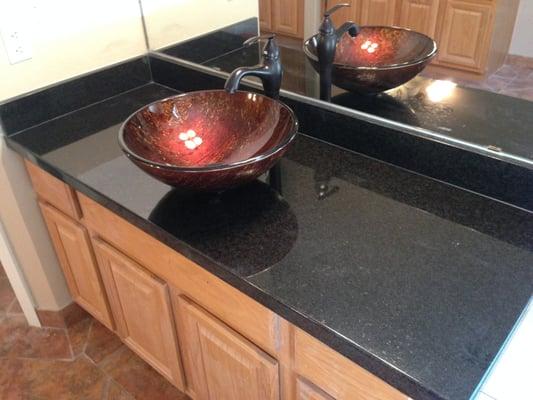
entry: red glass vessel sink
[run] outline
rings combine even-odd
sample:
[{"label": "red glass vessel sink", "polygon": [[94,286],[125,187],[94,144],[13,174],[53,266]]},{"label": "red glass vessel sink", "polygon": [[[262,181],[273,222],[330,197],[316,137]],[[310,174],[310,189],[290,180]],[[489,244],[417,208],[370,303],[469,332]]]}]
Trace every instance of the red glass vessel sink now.
[{"label": "red glass vessel sink", "polygon": [[[332,81],[335,85],[348,91],[363,93],[377,93],[397,87],[412,79],[421,72],[437,53],[437,46],[434,40],[424,34],[403,28],[387,26],[362,26],[357,36],[353,37],[347,34],[343,35],[337,45],[335,58],[332,73]],[[304,43],[304,51],[315,70],[319,71],[319,66],[316,48],[317,44],[317,37],[313,36]]]},{"label": "red glass vessel sink", "polygon": [[186,93],[158,101],[143,107],[128,118],[120,129],[119,143],[126,156],[145,172],[165,183],[186,191],[220,191],[251,181],[270,169],[285,152],[297,133],[297,120],[292,110],[282,103],[262,95],[248,92],[238,92],[231,94],[223,90],[212,90]]}]

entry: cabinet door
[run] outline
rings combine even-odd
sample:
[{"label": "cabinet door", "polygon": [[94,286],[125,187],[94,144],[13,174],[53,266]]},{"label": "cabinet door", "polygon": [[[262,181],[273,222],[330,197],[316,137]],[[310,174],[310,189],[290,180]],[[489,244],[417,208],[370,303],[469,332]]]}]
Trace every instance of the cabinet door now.
[{"label": "cabinet door", "polygon": [[274,32],[281,34],[301,38],[303,37],[303,24],[304,0],[272,0],[272,24]]},{"label": "cabinet door", "polygon": [[213,317],[201,308],[185,298],[176,296],[175,300],[180,339],[183,346],[184,363],[189,386],[189,393],[197,400],[279,400],[279,370],[277,361],[246,339]]},{"label": "cabinet door", "polygon": [[75,301],[110,329],[113,330],[113,324],[99,272],[90,245],[90,241],[86,229],[47,203],[39,202],[45,220],[61,266],[63,270],[71,295]]},{"label": "cabinet door", "polygon": [[395,20],[396,10],[398,4],[397,0],[361,0],[360,25],[394,25]]},{"label": "cabinet door", "polygon": [[334,400],[334,398],[330,396],[322,390],[313,384],[306,380],[298,376],[296,383],[296,400]]},{"label": "cabinet door", "polygon": [[490,42],[490,29],[492,18],[492,5],[479,2],[452,0],[446,0],[445,11],[440,40],[440,49],[439,62],[450,64],[482,72],[486,59]]},{"label": "cabinet door", "polygon": [[93,239],[95,251],[109,297],[118,332],[125,343],[142,358],[151,365],[177,387],[183,390],[184,386],[178,348],[167,285],[144,270],[140,266],[112,247],[99,239]]},{"label": "cabinet door", "polygon": [[259,0],[259,18],[261,31],[272,31],[272,0]]},{"label": "cabinet door", "polygon": [[402,27],[405,27],[425,34],[432,38],[436,37],[437,18],[439,9],[440,0],[401,0],[401,5],[398,24]]}]

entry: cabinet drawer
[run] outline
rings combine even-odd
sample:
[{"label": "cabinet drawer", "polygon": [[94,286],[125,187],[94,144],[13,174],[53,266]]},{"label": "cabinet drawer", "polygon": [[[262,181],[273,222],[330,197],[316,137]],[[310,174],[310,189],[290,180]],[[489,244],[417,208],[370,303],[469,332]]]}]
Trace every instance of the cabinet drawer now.
[{"label": "cabinet drawer", "polygon": [[78,201],[75,192],[68,185],[26,160],[24,161],[35,191],[41,199],[51,204],[55,207],[74,219],[78,219],[81,217],[81,213]]},{"label": "cabinet drawer", "polygon": [[85,225],[125,254],[140,264],[152,273],[180,291],[253,342],[271,354],[277,354],[280,344],[279,317],[271,311],[183,256],[82,194],[78,193],[83,214]]},{"label": "cabinet drawer", "polygon": [[294,368],[298,374],[308,379],[328,393],[337,400],[350,400],[354,399],[375,400],[409,400],[406,396],[388,384],[301,330],[295,328],[294,339]]}]

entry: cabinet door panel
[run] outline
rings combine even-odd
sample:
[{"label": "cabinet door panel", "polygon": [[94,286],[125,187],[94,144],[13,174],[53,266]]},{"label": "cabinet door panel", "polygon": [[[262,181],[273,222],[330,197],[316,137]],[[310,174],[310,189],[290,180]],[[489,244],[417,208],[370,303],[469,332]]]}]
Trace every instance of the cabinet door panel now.
[{"label": "cabinet door panel", "polygon": [[166,284],[150,274],[128,258],[104,242],[98,239],[93,239],[96,253],[106,288],[109,294],[113,314],[117,323],[118,333],[126,344],[163,375],[180,389],[184,388],[177,342],[168,292]]},{"label": "cabinet door panel", "polygon": [[394,25],[397,5],[397,0],[361,0],[360,25]]},{"label": "cabinet door panel", "polygon": [[231,329],[220,322],[186,298],[176,296],[175,301],[177,305],[177,318],[180,322],[179,333],[184,349],[184,362],[190,387],[190,392],[196,400],[274,400],[279,399],[279,370],[277,361]]},{"label": "cabinet door panel", "polygon": [[399,25],[425,34],[435,39],[436,33],[437,19],[440,0],[402,0],[399,18]]},{"label": "cabinet door panel", "polygon": [[69,288],[73,299],[91,314],[109,328],[113,330],[113,325],[101,279],[90,245],[90,241],[87,232],[84,227],[80,225],[50,205],[45,203],[39,202],[44,217]]},{"label": "cabinet door panel", "polygon": [[272,0],[272,20],[273,30],[278,33],[299,38],[303,38],[303,16],[304,4],[303,0]]},{"label": "cabinet door panel", "polygon": [[259,0],[259,15],[260,27],[262,31],[272,31],[272,0]]},{"label": "cabinet door panel", "polygon": [[481,69],[484,64],[487,55],[490,38],[490,28],[492,17],[492,5],[454,0],[448,0],[446,3],[444,20],[440,40],[440,50],[439,61],[466,67],[482,72]]},{"label": "cabinet door panel", "polygon": [[296,384],[296,400],[336,400],[330,396],[322,390],[308,381],[298,376]]}]

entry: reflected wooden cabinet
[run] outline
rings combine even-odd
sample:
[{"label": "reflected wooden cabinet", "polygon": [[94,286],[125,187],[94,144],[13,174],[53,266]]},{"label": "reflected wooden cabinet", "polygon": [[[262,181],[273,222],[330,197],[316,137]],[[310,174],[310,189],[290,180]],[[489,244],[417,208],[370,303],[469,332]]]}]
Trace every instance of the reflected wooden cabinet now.
[{"label": "reflected wooden cabinet", "polygon": [[316,386],[305,379],[301,377],[297,377],[296,384],[296,400],[335,400],[335,399]]},{"label": "reflected wooden cabinet", "polygon": [[361,8],[359,22],[362,25],[395,25],[396,10],[398,4],[398,0],[361,0]]},{"label": "reflected wooden cabinet", "polygon": [[259,18],[262,31],[274,32],[283,35],[303,39],[304,7],[304,0],[259,0]]},{"label": "reflected wooden cabinet", "polygon": [[71,294],[74,300],[97,319],[110,329],[114,328],[101,278],[91,249],[89,235],[84,227],[49,204],[39,201],[40,206],[56,252]]},{"label": "reflected wooden cabinet", "polygon": [[279,400],[279,369],[277,361],[258,347],[187,299],[176,295],[174,301],[180,336],[180,340],[183,346],[184,365],[190,382],[189,392],[195,400]]},{"label": "reflected wooden cabinet", "polygon": [[439,62],[449,64],[455,66],[460,66],[478,70],[482,69],[485,64],[490,44],[490,35],[492,27],[492,6],[490,2],[485,3],[468,1],[450,0],[445,0],[445,6],[443,26],[439,41],[440,47]]},{"label": "reflected wooden cabinet", "polygon": [[435,39],[437,32],[437,19],[439,12],[440,0],[401,0],[398,20],[397,25],[408,28],[425,34]]},{"label": "reflected wooden cabinet", "polygon": [[431,63],[440,67],[457,69],[478,74],[494,71],[503,64],[509,48],[519,3],[519,0],[498,1],[494,0],[334,0],[328,2],[328,7],[345,2],[352,6],[339,11],[332,17],[337,27],[349,19],[361,25],[393,25],[409,28],[432,37],[437,43],[439,50],[438,57]]},{"label": "reflected wooden cabinet", "polygon": [[118,334],[128,346],[177,387],[183,390],[184,384],[176,336],[167,285],[105,242],[96,238],[93,243],[106,288],[117,327]]},{"label": "reflected wooden cabinet", "polygon": [[259,17],[260,27],[261,31],[273,31],[272,22],[272,0],[259,0]]}]

